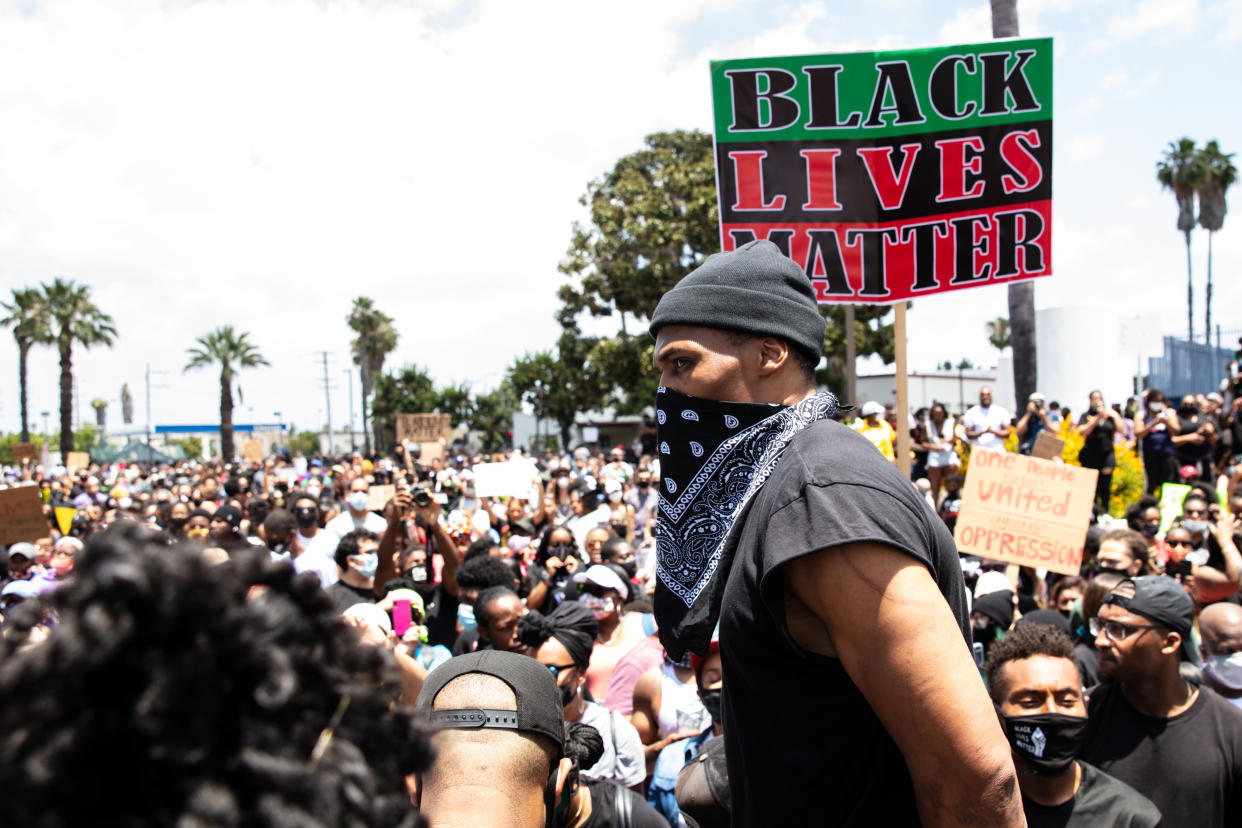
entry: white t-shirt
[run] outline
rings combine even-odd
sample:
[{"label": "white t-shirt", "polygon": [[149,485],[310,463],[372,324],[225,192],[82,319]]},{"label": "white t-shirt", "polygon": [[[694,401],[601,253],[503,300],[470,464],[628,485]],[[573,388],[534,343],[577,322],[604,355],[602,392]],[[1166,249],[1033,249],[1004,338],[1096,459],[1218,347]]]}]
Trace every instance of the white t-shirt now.
[{"label": "white t-shirt", "polygon": [[640,783],[647,777],[643,746],[637,730],[625,717],[593,702],[587,702],[580,722],[597,729],[603,740],[604,752],[599,761],[590,768],[581,770],[581,777],[587,781],[610,780],[623,787],[630,787]]},{"label": "white t-shirt", "polygon": [[986,430],[1010,424],[1011,418],[1010,413],[998,405],[994,404],[986,408],[977,405],[970,408],[962,418],[962,425],[969,431],[984,431],[976,438],[968,441],[973,446],[996,449],[1002,449],[1004,444],[1003,439]]},{"label": "white t-shirt", "polygon": [[366,529],[380,535],[387,529],[387,522],[384,518],[373,512],[368,511],[364,519],[360,520],[354,518],[347,509],[331,520],[325,525],[324,529],[336,535],[338,539],[342,538],[347,534],[357,529]]}]

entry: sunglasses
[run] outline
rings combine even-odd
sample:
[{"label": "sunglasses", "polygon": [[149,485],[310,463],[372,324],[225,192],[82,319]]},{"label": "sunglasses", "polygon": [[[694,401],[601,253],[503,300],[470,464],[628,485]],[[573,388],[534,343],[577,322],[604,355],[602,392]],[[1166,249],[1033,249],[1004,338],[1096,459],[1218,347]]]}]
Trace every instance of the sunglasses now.
[{"label": "sunglasses", "polygon": [[1098,637],[1102,630],[1106,637],[1114,643],[1121,643],[1137,630],[1155,630],[1160,628],[1156,626],[1127,624],[1113,620],[1104,621],[1097,617],[1090,620],[1089,627],[1092,636]]}]

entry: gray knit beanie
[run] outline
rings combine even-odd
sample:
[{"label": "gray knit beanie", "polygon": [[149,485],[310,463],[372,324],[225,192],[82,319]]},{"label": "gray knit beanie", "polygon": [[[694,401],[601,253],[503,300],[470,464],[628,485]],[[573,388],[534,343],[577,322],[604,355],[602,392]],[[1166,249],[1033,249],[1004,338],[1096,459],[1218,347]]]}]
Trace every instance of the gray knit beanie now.
[{"label": "gray knit beanie", "polygon": [[679,324],[779,337],[798,350],[816,358],[822,353],[826,324],[819,312],[814,288],[802,269],[769,240],[755,240],[733,251],[713,254],[699,267],[686,276],[660,299],[648,328],[653,338],[663,326]]}]

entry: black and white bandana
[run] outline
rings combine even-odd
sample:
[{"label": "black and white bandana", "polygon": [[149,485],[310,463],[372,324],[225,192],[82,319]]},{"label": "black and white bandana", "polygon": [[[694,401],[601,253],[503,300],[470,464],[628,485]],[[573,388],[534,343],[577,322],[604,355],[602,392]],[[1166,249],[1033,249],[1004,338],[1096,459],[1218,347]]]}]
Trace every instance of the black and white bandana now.
[{"label": "black and white bandana", "polygon": [[656,399],[661,484],[658,504],[657,577],[654,605],[661,642],[671,659],[680,660],[688,649],[702,655],[707,651],[719,614],[724,586],[737,543],[738,530],[753,498],[767,480],[792,437],[815,422],[833,416],[839,405],[833,394],[824,392],[791,405],[715,401],[689,396],[661,386]]}]

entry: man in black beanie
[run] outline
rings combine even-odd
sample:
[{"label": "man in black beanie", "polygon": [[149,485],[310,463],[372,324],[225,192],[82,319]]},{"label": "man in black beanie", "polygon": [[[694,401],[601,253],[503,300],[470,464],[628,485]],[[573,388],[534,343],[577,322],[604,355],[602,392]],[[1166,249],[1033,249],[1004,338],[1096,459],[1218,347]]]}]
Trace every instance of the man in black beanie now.
[{"label": "man in black beanie", "polygon": [[706,652],[717,621],[726,679],[723,704],[735,825],[804,824],[814,820],[843,824],[1007,826],[1024,824],[1009,744],[994,718],[976,715],[991,705],[971,656],[965,590],[952,537],[909,482],[860,435],[832,420],[838,402],[830,393],[816,393],[814,374],[826,332],[813,287],[801,268],[766,240],[710,257],[662,298],[650,324],[661,383],[656,402],[661,475],[655,608],[662,642],[672,658]]}]

